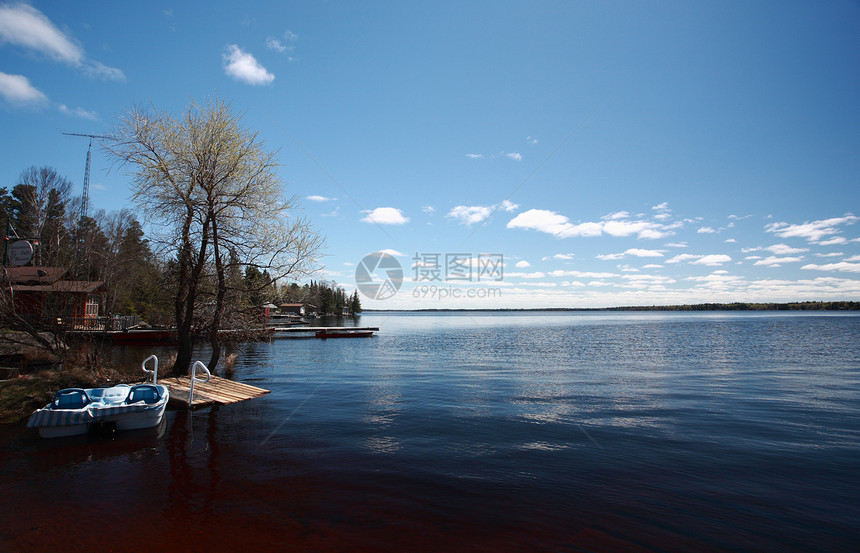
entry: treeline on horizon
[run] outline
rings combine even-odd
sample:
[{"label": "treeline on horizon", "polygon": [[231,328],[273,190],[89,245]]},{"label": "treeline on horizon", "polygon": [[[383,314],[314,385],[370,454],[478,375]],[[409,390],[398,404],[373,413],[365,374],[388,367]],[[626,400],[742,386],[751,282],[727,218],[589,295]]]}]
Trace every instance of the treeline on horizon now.
[{"label": "treeline on horizon", "polygon": [[404,311],[440,312],[475,311],[491,311],[508,312],[531,311],[690,311],[839,311],[860,310],[860,301],[806,301],[805,302],[771,303],[738,302],[730,303],[711,303],[680,305],[623,306],[619,307],[587,308],[554,307],[546,308],[508,308],[486,309],[442,309],[420,309],[408,310],[364,309],[367,312]]}]

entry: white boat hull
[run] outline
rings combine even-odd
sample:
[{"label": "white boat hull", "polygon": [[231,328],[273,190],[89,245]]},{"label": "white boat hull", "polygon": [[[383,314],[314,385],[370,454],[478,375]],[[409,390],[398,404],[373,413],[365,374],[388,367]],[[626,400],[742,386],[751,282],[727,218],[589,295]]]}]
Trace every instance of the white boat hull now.
[{"label": "white boat hull", "polygon": [[38,428],[39,436],[43,438],[54,438],[74,436],[85,434],[89,432],[89,423],[80,424],[65,426],[56,426],[52,427],[48,426],[42,426]]}]

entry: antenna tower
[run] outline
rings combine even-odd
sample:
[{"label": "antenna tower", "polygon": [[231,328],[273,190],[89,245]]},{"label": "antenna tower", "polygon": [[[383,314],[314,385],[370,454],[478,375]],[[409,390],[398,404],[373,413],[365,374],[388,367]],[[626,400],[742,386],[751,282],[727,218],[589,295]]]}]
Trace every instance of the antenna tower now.
[{"label": "antenna tower", "polygon": [[90,139],[87,153],[85,173],[83,184],[81,212],[80,220],[87,216],[88,212],[90,168],[91,160],[91,150],[92,142],[93,138],[110,139],[111,137],[103,135],[99,135],[75,133],[63,133],[64,135],[84,137],[88,137]]}]

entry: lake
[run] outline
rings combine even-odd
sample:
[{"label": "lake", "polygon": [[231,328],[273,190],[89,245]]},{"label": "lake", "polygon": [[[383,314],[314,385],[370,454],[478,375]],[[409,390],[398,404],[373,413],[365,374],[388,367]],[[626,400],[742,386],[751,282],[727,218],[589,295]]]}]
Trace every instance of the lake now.
[{"label": "lake", "polygon": [[[0,551],[88,550],[138,551],[860,551],[860,315],[844,313],[469,312],[465,313],[367,313],[357,324],[382,328],[375,337],[344,340],[283,338],[240,346],[235,379],[272,390],[263,398],[195,411],[170,410],[159,429],[118,434],[112,439],[94,436],[45,441],[21,425],[0,426]],[[152,351],[127,349],[124,354],[142,359]]]}]

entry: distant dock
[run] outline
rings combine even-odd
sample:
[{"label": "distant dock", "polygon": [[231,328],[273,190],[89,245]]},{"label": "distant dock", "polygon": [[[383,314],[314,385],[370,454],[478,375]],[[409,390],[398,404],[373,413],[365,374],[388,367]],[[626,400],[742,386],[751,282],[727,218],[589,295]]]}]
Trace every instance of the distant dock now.
[{"label": "distant dock", "polygon": [[[195,382],[194,389],[194,399],[190,409],[196,409],[217,404],[221,405],[234,403],[259,397],[271,392],[268,390],[213,375],[208,382]],[[167,387],[170,392],[170,403],[180,403],[187,406],[190,389],[190,376],[174,377],[159,378],[157,383]]]},{"label": "distant dock", "polygon": [[355,326],[345,327],[322,327],[300,326],[279,326],[271,329],[275,336],[282,335],[299,335],[308,334],[313,336],[318,332],[378,332],[380,327],[359,327]]}]

